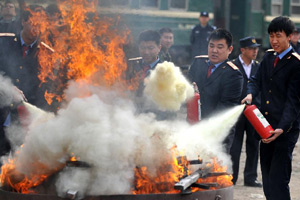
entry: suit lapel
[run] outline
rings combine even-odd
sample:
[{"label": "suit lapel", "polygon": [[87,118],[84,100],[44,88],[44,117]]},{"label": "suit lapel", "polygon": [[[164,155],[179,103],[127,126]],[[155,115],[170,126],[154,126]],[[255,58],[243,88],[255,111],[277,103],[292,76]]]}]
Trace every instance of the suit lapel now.
[{"label": "suit lapel", "polygon": [[254,63],[252,65],[250,76],[250,77],[255,75],[255,74],[257,70],[259,65],[258,65],[257,61],[254,61]]},{"label": "suit lapel", "polygon": [[208,77],[205,83],[205,85],[208,85],[215,81],[223,72],[226,67],[226,64],[227,60],[221,64],[211,75],[209,78]]},{"label": "suit lapel", "polygon": [[[273,75],[274,74],[281,70],[288,62],[292,55],[290,54],[294,51],[292,50],[288,52],[283,58],[279,60],[276,66],[273,70],[271,74]],[[274,61],[275,59],[275,55],[273,60]]]}]

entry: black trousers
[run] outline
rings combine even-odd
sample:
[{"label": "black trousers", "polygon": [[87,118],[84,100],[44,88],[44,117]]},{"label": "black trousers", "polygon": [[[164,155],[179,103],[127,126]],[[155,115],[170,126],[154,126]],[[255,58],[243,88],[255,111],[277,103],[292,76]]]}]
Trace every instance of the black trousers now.
[{"label": "black trousers", "polygon": [[274,141],[268,144],[261,143],[260,154],[261,168],[262,172],[263,184],[263,189],[267,200],[290,200],[291,198],[290,196],[289,185],[292,169],[292,155],[294,148],[299,136],[299,130],[297,130],[282,134]]},{"label": "black trousers", "polygon": [[236,129],[234,138],[232,146],[230,150],[230,153],[233,164],[233,178],[232,182],[235,184],[238,178],[240,162],[241,151],[243,143],[244,136],[246,131],[246,161],[244,171],[244,181],[249,182],[255,181],[257,178],[258,153],[259,151],[259,137],[255,134],[257,134],[252,126],[249,122],[244,115],[241,115],[236,125]]}]

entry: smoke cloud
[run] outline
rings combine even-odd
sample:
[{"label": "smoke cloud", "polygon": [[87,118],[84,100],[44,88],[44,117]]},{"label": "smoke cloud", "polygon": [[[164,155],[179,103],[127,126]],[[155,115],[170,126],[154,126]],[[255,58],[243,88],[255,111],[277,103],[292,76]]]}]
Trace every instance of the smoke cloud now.
[{"label": "smoke cloud", "polygon": [[[90,195],[117,194],[129,194],[133,186],[134,174],[134,168],[138,166],[146,166],[151,173],[155,173],[158,167],[170,159],[171,155],[169,149],[176,144],[179,151],[184,151],[190,160],[199,156],[205,160],[216,157],[225,164],[230,164],[229,156],[223,152],[222,142],[242,111],[243,105],[219,114],[218,116],[191,126],[185,120],[165,121],[156,121],[152,113],[135,115],[135,109],[133,104],[129,99],[123,98],[115,92],[89,86],[85,86],[91,95],[84,98],[71,98],[66,107],[61,109],[56,116],[27,105],[31,113],[34,117],[24,141],[24,145],[16,156],[16,170],[28,176],[35,174],[46,174],[50,175],[60,170],[59,176],[56,185],[57,192],[62,198],[70,190],[77,190],[79,196]],[[92,168],[76,168],[64,167],[66,162],[72,155],[89,164]],[[76,88],[83,88],[73,82],[66,94],[75,94]]]},{"label": "smoke cloud", "polygon": [[16,101],[21,101],[22,99],[21,95],[20,94],[17,90],[13,85],[11,80],[8,78],[4,76],[0,73],[0,100],[1,98],[0,104],[0,108],[7,106],[8,106],[12,103]]},{"label": "smoke cloud", "polygon": [[151,71],[150,77],[145,80],[145,88],[144,92],[146,96],[150,96],[152,100],[156,103],[161,110],[179,111],[182,103],[193,96],[194,92],[193,86],[186,80],[179,68],[175,66],[172,62],[165,62],[157,64],[155,70]]}]

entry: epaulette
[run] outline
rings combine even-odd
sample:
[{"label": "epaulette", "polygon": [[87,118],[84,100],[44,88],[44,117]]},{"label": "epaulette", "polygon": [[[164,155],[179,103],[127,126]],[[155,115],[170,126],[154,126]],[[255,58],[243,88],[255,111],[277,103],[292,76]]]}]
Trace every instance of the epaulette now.
[{"label": "epaulette", "polygon": [[265,51],[267,52],[274,52],[274,49],[269,49],[267,50]]},{"label": "epaulette", "polygon": [[227,62],[227,63],[231,68],[235,70],[239,70],[239,68],[234,64],[230,61]]},{"label": "epaulette", "polygon": [[300,60],[300,56],[297,52],[293,52],[292,55],[294,56],[299,60]]},{"label": "epaulette", "polygon": [[17,36],[13,33],[0,33],[0,37],[6,36],[11,37]]},{"label": "epaulette", "polygon": [[54,53],[56,51],[48,45],[43,42],[40,42],[40,44]]},{"label": "epaulette", "polygon": [[137,61],[142,60],[142,57],[138,57],[134,58],[129,58],[128,61]]},{"label": "epaulette", "polygon": [[193,57],[196,59],[199,58],[208,58],[208,55],[200,55],[198,56]]}]

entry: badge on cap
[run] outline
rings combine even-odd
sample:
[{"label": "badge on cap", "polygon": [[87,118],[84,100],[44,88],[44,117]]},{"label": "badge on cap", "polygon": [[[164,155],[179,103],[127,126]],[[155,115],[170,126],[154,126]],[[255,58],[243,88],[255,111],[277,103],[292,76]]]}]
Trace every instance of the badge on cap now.
[{"label": "badge on cap", "polygon": [[256,42],[256,41],[253,37],[252,42],[254,45]]}]

